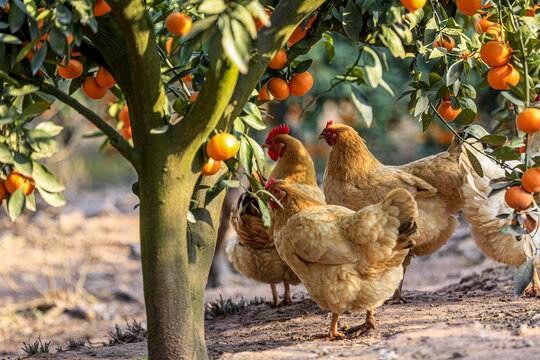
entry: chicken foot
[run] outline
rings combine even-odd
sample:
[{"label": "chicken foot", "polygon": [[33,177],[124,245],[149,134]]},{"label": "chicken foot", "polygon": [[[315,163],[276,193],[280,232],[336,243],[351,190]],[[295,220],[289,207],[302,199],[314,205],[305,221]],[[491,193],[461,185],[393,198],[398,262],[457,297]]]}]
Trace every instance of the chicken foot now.
[{"label": "chicken foot", "polygon": [[338,325],[338,321],[339,313],[332,313],[332,316],[330,330],[328,334],[329,335],[316,335],[314,341],[318,342],[329,341],[344,339],[345,339],[345,335],[344,335],[338,331],[337,327]]},{"label": "chicken foot", "polygon": [[278,306],[279,300],[277,289],[275,284],[270,284],[271,289],[272,293],[273,299],[272,305],[275,307]]},{"label": "chicken foot", "polygon": [[406,299],[402,296],[402,287],[404,278],[406,271],[407,266],[409,265],[411,261],[412,255],[410,255],[410,254],[406,256],[402,265],[403,267],[403,277],[398,287],[395,291],[392,302],[390,303],[394,304],[407,303]]},{"label": "chicken foot", "polygon": [[350,336],[350,337],[354,338],[359,336],[369,331],[370,330],[375,329],[375,325],[374,321],[373,310],[368,310],[366,313],[366,320],[364,324],[350,328],[346,331]]},{"label": "chicken foot", "polygon": [[292,304],[292,300],[290,292],[290,288],[289,283],[288,283],[285,281],[283,282],[284,286],[284,298],[277,306],[279,307],[288,305]]},{"label": "chicken foot", "polygon": [[540,297],[540,280],[536,269],[534,269],[533,279],[526,289],[524,290],[523,294],[527,296],[534,297]]}]

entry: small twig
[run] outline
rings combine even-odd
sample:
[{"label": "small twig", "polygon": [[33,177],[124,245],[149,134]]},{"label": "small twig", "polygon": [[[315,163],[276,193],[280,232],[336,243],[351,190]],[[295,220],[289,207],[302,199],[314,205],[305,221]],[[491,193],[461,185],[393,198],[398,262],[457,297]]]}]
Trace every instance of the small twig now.
[{"label": "small twig", "polygon": [[[174,67],[164,52],[158,44],[157,48],[160,55],[165,63],[171,70],[175,76],[179,75],[179,74],[174,68]],[[189,100],[190,95],[189,91],[187,87],[182,79],[179,79],[180,82],[182,86],[183,93],[182,94],[185,101]],[[164,82],[164,85],[172,91],[176,95],[177,95],[175,91],[173,90]]]}]

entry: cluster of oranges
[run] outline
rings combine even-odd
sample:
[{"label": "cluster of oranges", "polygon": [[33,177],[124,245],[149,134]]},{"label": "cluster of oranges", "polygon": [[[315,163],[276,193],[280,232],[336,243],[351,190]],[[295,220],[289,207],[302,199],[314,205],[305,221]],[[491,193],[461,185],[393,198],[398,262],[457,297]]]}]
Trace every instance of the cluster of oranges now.
[{"label": "cluster of oranges", "polygon": [[230,159],[236,155],[239,149],[239,142],[235,136],[229,133],[221,133],[213,136],[209,141],[206,147],[206,152],[209,158],[208,162],[204,166],[201,172],[202,175],[212,175],[217,173],[221,166],[221,161]]},{"label": "cluster of oranges", "polygon": [[35,189],[35,182],[33,178],[22,175],[18,170],[14,170],[6,177],[5,181],[0,179],[0,202],[7,198],[7,193],[12,194],[18,189],[22,187],[22,189],[25,195],[31,194]]},{"label": "cluster of oranges", "polygon": [[[513,186],[508,189],[505,194],[505,200],[510,207],[518,211],[525,210],[530,207],[533,201],[533,194],[540,192],[540,168],[530,168],[524,172],[521,181],[521,186]],[[540,109],[532,107],[521,112],[517,118],[517,125],[518,129],[528,134],[533,134],[540,131]]]}]

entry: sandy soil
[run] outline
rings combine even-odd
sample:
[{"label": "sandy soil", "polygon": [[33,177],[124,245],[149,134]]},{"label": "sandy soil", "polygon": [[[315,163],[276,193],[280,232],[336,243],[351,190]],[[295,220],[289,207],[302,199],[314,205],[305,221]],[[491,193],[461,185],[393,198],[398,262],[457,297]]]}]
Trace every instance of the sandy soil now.
[{"label": "sandy soil", "polygon": [[[293,287],[295,303],[290,306],[276,309],[265,303],[249,306],[232,315],[208,319],[206,324],[209,353],[214,359],[307,359],[311,358],[398,359],[506,359],[539,358],[540,342],[540,299],[524,298],[514,299],[512,295],[513,270],[485,259],[475,246],[466,228],[461,228],[442,250],[431,256],[414,260],[407,272],[404,287],[408,303],[397,305],[388,304],[376,310],[377,329],[359,338],[333,342],[312,342],[314,336],[328,331],[330,314],[318,308],[301,286]],[[0,311],[0,358],[15,359],[26,354],[20,350],[24,342],[33,343],[39,335],[43,341],[51,341],[51,354],[34,355],[31,359],[139,359],[146,356],[145,342],[110,346],[107,331],[134,319],[145,324],[139,256],[137,212],[133,210],[137,198],[112,188],[105,196],[89,193],[73,195],[70,205],[61,210],[47,209],[14,224],[4,217],[0,217],[0,255],[0,300],[3,305]],[[268,285],[254,283],[228,271],[227,264],[221,263],[225,286],[207,290],[206,299],[270,297]],[[340,319],[340,327],[354,326],[363,322],[364,313],[345,313]],[[53,349],[60,346],[64,349],[69,338],[84,338],[88,340],[86,347],[58,353]]]}]

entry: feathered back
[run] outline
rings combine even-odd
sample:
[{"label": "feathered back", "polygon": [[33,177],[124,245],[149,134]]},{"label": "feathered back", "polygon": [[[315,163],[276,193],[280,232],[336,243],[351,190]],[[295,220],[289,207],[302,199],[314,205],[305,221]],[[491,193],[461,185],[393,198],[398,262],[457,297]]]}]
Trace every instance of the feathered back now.
[{"label": "feathered back", "polygon": [[270,248],[275,247],[270,235],[270,229],[265,227],[262,221],[260,210],[256,199],[252,197],[249,193],[244,192],[233,206],[231,210],[231,222],[233,227],[237,234],[237,240],[239,244],[254,248]]}]

